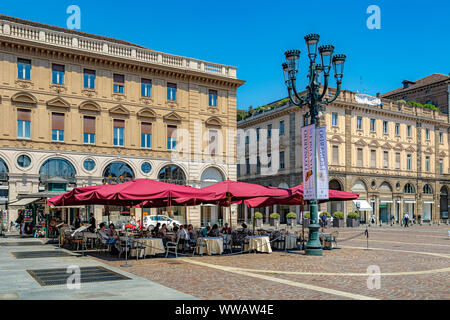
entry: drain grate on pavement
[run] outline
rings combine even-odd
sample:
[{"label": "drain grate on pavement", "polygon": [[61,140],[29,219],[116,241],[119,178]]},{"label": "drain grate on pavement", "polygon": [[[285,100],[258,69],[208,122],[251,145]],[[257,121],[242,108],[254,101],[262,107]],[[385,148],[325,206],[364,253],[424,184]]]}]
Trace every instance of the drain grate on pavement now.
[{"label": "drain grate on pavement", "polygon": [[[73,270],[69,270],[65,268],[59,268],[55,269],[51,269],[29,270],[26,271],[42,286],[61,285],[66,285],[69,277],[73,277]],[[80,283],[104,282],[107,281],[130,280],[130,278],[100,266],[95,266],[91,267],[80,267]]]},{"label": "drain grate on pavement", "polygon": [[12,242],[4,242],[0,243],[0,246],[29,246],[44,245],[44,243],[37,241],[31,241],[25,242],[27,241],[21,242],[14,242],[10,241]]},{"label": "drain grate on pavement", "polygon": [[52,251],[32,251],[14,252],[10,252],[16,259],[20,259],[39,258],[60,257],[79,257],[79,255],[73,255],[65,251],[59,250],[54,250]]}]

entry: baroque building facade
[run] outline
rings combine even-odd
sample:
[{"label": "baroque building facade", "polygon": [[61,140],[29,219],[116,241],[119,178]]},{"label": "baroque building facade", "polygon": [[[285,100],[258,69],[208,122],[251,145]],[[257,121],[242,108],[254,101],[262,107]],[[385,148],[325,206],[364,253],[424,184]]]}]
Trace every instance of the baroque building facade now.
[{"label": "baroque building facade", "polygon": [[[439,112],[386,99],[380,99],[344,90],[336,101],[327,106],[320,121],[322,126],[326,126],[329,170],[329,188],[360,193],[359,199],[369,205],[369,211],[360,212],[361,221],[367,221],[373,211],[378,221],[389,222],[393,219],[399,223],[406,212],[411,217],[421,215],[424,221],[436,221],[448,218],[449,166],[449,124],[447,116]],[[298,108],[285,99],[267,105],[275,107],[254,114],[238,122],[238,180],[285,188],[295,186],[302,183],[302,150],[301,127],[308,124],[308,118],[304,117],[309,108]],[[346,214],[357,209],[353,201],[345,202],[329,202],[321,205],[320,210],[329,212],[342,211]],[[283,216],[288,212],[297,210],[292,207],[266,208],[266,219],[269,211],[278,211]],[[244,213],[240,213],[240,219],[248,219],[249,215],[246,209]],[[266,145],[264,137],[269,137]]]},{"label": "baroque building facade", "polygon": [[[44,191],[63,192],[79,186],[106,183],[117,183],[131,179],[146,178],[201,187],[227,178],[236,179],[236,159],[234,139],[236,130],[236,91],[245,82],[237,78],[235,67],[158,52],[123,41],[0,15],[0,106],[3,122],[0,128],[0,190],[3,202],[9,204],[10,220],[14,220],[17,213],[14,203],[22,196]],[[176,209],[175,219],[200,226],[204,209],[197,207]],[[222,217],[221,208],[206,209],[210,221],[214,222]]]}]

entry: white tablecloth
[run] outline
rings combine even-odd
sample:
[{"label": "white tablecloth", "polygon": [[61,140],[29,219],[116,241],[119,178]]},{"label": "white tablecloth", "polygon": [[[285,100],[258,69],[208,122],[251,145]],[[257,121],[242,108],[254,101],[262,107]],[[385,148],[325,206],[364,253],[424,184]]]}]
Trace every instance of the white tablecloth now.
[{"label": "white tablecloth", "polygon": [[249,244],[244,247],[244,251],[251,250],[255,250],[259,252],[262,252],[271,253],[272,251],[270,243],[270,240],[268,236],[247,236],[246,239],[249,239]]},{"label": "white tablecloth", "polygon": [[[197,238],[197,253],[199,254],[203,254],[207,253],[208,255],[215,254],[222,254],[223,252],[223,238],[221,237],[201,237]],[[201,241],[206,241],[207,245],[206,247],[203,247],[199,245],[203,242]]]},{"label": "white tablecloth", "polygon": [[[136,244],[140,245],[144,245],[145,248],[142,250],[140,250],[140,257],[146,256],[149,255],[154,255],[162,253],[166,252],[165,251],[165,250],[163,242],[161,238],[139,238],[134,240]],[[132,249],[130,253],[131,256],[136,256],[136,250]]]}]

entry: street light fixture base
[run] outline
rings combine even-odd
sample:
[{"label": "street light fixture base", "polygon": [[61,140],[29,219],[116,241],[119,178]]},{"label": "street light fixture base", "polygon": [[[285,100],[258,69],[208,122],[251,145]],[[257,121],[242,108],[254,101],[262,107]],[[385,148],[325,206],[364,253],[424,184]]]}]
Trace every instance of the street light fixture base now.
[{"label": "street light fixture base", "polygon": [[322,249],[320,248],[308,248],[305,250],[305,254],[309,256],[320,256],[324,255],[322,253]]}]

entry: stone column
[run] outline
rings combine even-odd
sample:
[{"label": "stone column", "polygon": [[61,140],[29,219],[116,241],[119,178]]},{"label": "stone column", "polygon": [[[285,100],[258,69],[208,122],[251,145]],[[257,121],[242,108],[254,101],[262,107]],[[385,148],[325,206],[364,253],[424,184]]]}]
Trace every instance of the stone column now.
[{"label": "stone column", "polygon": [[270,211],[269,207],[266,207],[265,210],[266,220],[265,218],[265,223],[269,223],[269,219]]},{"label": "stone column", "polygon": [[300,213],[301,209],[299,205],[297,205],[296,208],[297,224],[299,224],[301,220]]},{"label": "stone column", "polygon": [[244,205],[244,217],[246,224],[248,221],[248,207],[245,203]]}]

